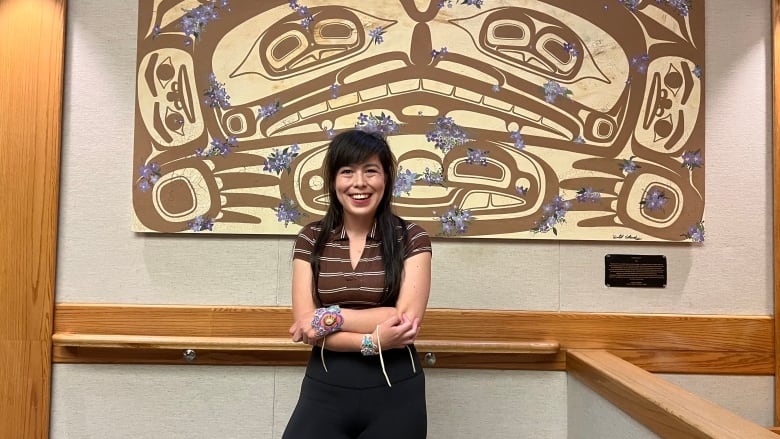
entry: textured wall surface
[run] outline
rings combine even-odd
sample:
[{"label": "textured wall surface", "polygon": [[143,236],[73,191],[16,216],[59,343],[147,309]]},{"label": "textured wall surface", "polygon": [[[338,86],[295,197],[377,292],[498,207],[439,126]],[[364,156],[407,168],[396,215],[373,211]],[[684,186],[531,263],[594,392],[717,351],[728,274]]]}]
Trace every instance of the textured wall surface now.
[{"label": "textured wall surface", "polygon": [[[434,242],[432,307],[518,309],[528,310],[763,315],[772,314],[771,223],[770,21],[769,4],[763,0],[748,0],[736,8],[726,0],[708,0],[707,5],[707,178],[706,241],[703,246],[455,240]],[[59,244],[56,302],[258,305],[289,305],[291,238],[250,236],[168,236],[135,234],[130,231],[132,175],[128,165],[132,160],[135,60],[136,2],[79,0],[69,2]],[[299,368],[69,365],[54,366],[51,438],[279,437],[293,406],[303,370]],[[632,420],[607,404],[597,405],[587,389],[560,373],[430,370],[428,377],[430,437],[458,439],[477,436],[558,438],[569,437],[644,437]],[[762,425],[771,424],[773,377],[667,377],[671,380]],[[605,288],[603,260],[607,253],[665,254],[669,264],[669,285],[664,289]],[[615,435],[581,433],[583,422],[593,420],[597,412],[605,418],[594,429],[620,424]]]}]

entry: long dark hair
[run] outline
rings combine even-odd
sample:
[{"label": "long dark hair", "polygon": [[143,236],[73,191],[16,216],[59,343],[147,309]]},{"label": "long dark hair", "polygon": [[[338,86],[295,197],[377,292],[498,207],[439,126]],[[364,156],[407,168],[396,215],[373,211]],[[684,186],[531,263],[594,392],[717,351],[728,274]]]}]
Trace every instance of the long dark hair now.
[{"label": "long dark hair", "polygon": [[379,134],[366,132],[359,130],[349,130],[336,135],[330,143],[324,161],[325,190],[329,197],[329,208],[320,223],[322,229],[316,240],[311,258],[314,284],[313,296],[315,304],[322,306],[317,293],[317,288],[320,271],[320,258],[331,231],[343,224],[343,207],[338,200],[334,184],[338,170],[343,167],[363,163],[376,156],[381,164],[385,177],[385,189],[375,214],[376,232],[381,240],[385,277],[385,288],[381,304],[394,304],[399,294],[404,258],[404,245],[407,233],[405,221],[392,212],[392,201],[394,184],[397,172],[397,163],[385,138]]}]

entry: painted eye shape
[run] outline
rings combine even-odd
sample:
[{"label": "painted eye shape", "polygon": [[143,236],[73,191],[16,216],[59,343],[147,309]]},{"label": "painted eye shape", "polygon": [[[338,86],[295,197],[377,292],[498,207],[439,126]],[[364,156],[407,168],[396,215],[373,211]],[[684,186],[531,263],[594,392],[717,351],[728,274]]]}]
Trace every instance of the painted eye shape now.
[{"label": "painted eye shape", "polygon": [[667,138],[672,134],[674,126],[672,121],[671,114],[656,120],[653,125],[654,137],[654,141]]},{"label": "painted eye shape", "polygon": [[167,57],[166,59],[159,64],[155,69],[155,75],[157,79],[164,89],[168,84],[174,77],[175,75],[175,69],[171,61],[171,57]]},{"label": "painted eye shape", "polygon": [[174,132],[180,135],[184,135],[183,129],[184,123],[184,119],[180,113],[169,108],[166,108],[166,113],[164,118],[164,122],[166,127],[169,131]]},{"label": "painted eye shape", "polygon": [[679,91],[684,83],[683,75],[681,73],[676,67],[670,64],[669,69],[664,76],[663,81],[665,86],[676,96]]},{"label": "painted eye shape", "polygon": [[316,19],[310,23],[310,27],[306,29],[301,26],[297,15],[275,22],[260,34],[246,53],[244,60],[232,75],[255,74],[270,78],[284,77],[323,67],[348,58],[367,50],[370,44],[364,22],[387,29],[397,21],[369,15],[351,8],[331,5],[326,7],[311,8],[310,13],[316,14]]}]

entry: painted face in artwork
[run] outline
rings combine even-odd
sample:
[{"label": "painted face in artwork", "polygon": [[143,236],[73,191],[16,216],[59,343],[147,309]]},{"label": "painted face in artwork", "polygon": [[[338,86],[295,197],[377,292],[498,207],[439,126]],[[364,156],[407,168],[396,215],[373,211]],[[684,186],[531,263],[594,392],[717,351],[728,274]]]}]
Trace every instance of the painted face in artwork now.
[{"label": "painted face in artwork", "polygon": [[375,156],[363,163],[350,165],[340,168],[337,172],[334,184],[337,199],[343,208],[344,218],[373,218],[382,199],[386,184],[386,176],[378,158]]},{"label": "painted face in artwork", "polygon": [[637,140],[645,146],[662,153],[674,153],[686,145],[696,121],[702,93],[701,80],[694,74],[695,66],[690,60],[672,56],[668,56],[654,60],[649,64],[647,74],[646,96],[639,117],[635,133]]},{"label": "painted face in artwork", "polygon": [[204,129],[204,125],[193,74],[193,62],[191,56],[185,51],[172,48],[165,48],[146,54],[139,66],[137,87],[139,101],[144,103],[139,106],[140,114],[147,131],[157,144],[164,147],[173,147],[182,145],[201,135]]}]

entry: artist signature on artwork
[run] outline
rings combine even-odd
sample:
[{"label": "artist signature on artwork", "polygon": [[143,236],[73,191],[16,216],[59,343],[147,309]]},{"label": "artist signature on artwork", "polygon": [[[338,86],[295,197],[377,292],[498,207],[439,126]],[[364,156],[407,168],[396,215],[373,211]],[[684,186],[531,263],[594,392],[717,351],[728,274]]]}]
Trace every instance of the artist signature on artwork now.
[{"label": "artist signature on artwork", "polygon": [[611,239],[630,240],[634,240],[638,241],[642,239],[641,237],[635,235],[629,234],[628,235],[622,234],[613,234]]}]

